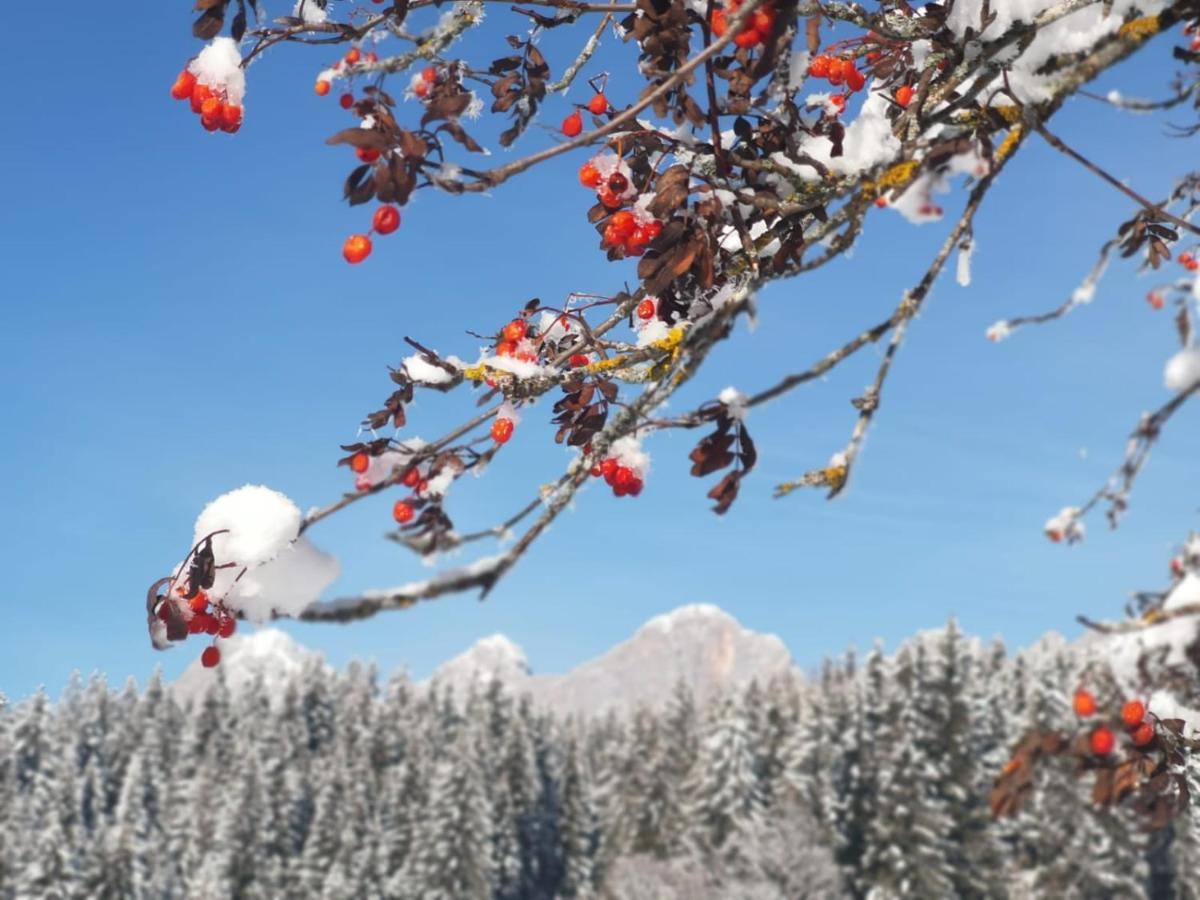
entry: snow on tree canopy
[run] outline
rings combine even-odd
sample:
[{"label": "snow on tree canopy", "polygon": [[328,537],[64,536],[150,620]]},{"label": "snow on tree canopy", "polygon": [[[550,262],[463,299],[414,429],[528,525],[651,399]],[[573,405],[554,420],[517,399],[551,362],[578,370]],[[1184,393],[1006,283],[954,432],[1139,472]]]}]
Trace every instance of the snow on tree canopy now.
[{"label": "snow on tree canopy", "polygon": [[217,532],[211,541],[217,567],[234,562],[234,566],[218,568],[210,595],[214,598],[223,598],[225,605],[253,621],[263,622],[275,615],[296,616],[314,602],[339,573],[338,562],[298,534],[302,519],[300,510],[288,496],[264,486],[246,485],[219,497],[207,505],[197,519],[194,532],[194,544]]}]

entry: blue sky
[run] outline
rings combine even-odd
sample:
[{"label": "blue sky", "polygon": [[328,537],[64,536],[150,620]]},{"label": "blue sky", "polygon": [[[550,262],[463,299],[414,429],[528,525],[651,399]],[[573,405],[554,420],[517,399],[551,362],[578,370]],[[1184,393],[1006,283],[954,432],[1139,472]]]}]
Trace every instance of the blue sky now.
[{"label": "blue sky", "polygon": [[[311,78],[332,56],[317,48],[283,47],[250,70],[246,125],[236,137],[207,135],[166,90],[194,45],[184,5],[158,4],[138,18],[103,16],[57,34],[53,47],[20,41],[9,50],[13,70],[39,73],[0,156],[0,384],[7,436],[3,446],[0,690],[19,698],[42,683],[57,693],[73,670],[142,679],[158,664],[171,676],[199,654],[195,645],[157,655],[145,639],[143,592],[186,551],[195,514],[212,497],[250,481],[279,488],[305,508],[335,500],[348,481],[334,463],[360,418],[390,391],[386,368],[404,356],[403,334],[466,357],[479,346],[464,330],[492,331],[533,295],[552,301],[575,289],[610,293],[634,277],[632,263],[606,263],[585,220],[588,196],[574,183],[579,154],[517,179],[489,198],[420,195],[366,263],[351,269],[339,257],[344,235],[364,229],[371,210],[338,202],[348,154],[322,140],[348,122],[333,98],[314,97]],[[1056,305],[1073,289],[1130,204],[1071,162],[1035,142],[1012,163],[978,220],[973,286],[941,280],[899,357],[850,490],[834,504],[813,493],[772,501],[771,486],[823,462],[846,441],[855,413],[848,402],[873,377],[875,349],[749,419],[762,459],[727,518],[713,517],[685,458],[697,434],[667,434],[652,440],[653,472],[637,501],[590,489],[483,604],[465,595],[349,626],[289,626],[292,633],[339,664],[356,655],[419,674],[497,630],[524,646],[536,670],[560,671],[606,649],[651,616],[688,602],[716,602],[752,628],[779,633],[802,665],[878,637],[890,642],[956,615],[968,631],[1022,645],[1050,628],[1075,633],[1074,614],[1118,615],[1128,591],[1161,584],[1170,550],[1197,523],[1194,479],[1200,420],[1186,408],[1155,451],[1119,533],[1093,518],[1088,542],[1072,549],[1052,546],[1039,533],[1047,516],[1090,495],[1114,467],[1137,414],[1166,400],[1160,369],[1177,342],[1166,314],[1149,310],[1131,267],[1116,265],[1092,305],[1062,323],[1024,331],[997,347],[982,338],[991,321]],[[730,383],[749,392],[810,363],[859,328],[880,320],[921,273],[949,223],[916,228],[881,212],[852,256],[813,275],[766,290],[756,331],[744,325],[673,408],[702,401]],[[1096,102],[1076,100],[1055,121],[1055,131],[1154,198],[1194,159],[1194,143],[1165,138],[1163,118],[1124,116]],[[458,486],[449,509],[461,528],[484,527],[519,507],[567,458],[552,442],[546,404],[531,411],[487,478]],[[344,563],[336,594],[421,578],[423,565],[386,539],[391,498],[374,498],[313,530],[312,537]],[[1099,85],[1158,95],[1173,66],[1164,40]],[[409,435],[433,436],[468,413],[472,397],[422,396],[411,410]],[[504,54],[496,24],[471,45]],[[569,109],[555,98],[542,118],[554,126]],[[545,129],[528,134],[525,153],[555,138]],[[567,53],[552,41],[546,49],[557,72]],[[614,103],[634,95],[614,82]],[[47,52],[74,65],[45,65]]]}]

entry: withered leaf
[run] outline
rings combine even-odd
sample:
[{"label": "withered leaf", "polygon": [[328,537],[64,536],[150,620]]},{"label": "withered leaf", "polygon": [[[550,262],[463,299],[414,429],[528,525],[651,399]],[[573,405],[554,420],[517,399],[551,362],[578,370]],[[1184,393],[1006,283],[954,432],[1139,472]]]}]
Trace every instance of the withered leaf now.
[{"label": "withered leaf", "polygon": [[381,150],[388,148],[388,142],[384,135],[373,129],[368,129],[355,127],[341,130],[326,140],[327,145],[349,144],[357,148]]},{"label": "withered leaf", "polygon": [[192,32],[194,37],[201,40],[209,40],[215,37],[220,33],[224,20],[224,2],[207,10],[193,23]]}]

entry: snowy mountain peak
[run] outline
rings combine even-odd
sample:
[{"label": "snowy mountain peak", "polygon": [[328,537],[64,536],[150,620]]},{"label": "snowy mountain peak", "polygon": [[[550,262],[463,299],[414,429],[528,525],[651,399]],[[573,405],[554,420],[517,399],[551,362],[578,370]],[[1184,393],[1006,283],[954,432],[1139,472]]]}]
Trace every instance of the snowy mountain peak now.
[{"label": "snowy mountain peak", "polygon": [[713,604],[699,603],[681,606],[668,613],[653,617],[642,626],[639,631],[650,630],[669,631],[682,624],[731,623],[740,626],[736,619],[721,608]]},{"label": "snowy mountain peak", "polygon": [[466,692],[472,684],[481,685],[496,680],[517,689],[528,679],[530,672],[528,661],[524,651],[504,634],[495,634],[477,641],[471,648],[437,668],[429,681],[444,687],[452,687],[455,693],[460,696]]},{"label": "snowy mountain peak", "polygon": [[269,627],[246,633],[238,633],[220,642],[221,660],[219,668],[205,669],[197,657],[171,686],[178,700],[186,702],[203,695],[218,677],[224,677],[231,690],[235,691],[261,676],[268,684],[282,684],[298,675],[309,660],[321,658],[319,654],[305,647],[284,631]]}]

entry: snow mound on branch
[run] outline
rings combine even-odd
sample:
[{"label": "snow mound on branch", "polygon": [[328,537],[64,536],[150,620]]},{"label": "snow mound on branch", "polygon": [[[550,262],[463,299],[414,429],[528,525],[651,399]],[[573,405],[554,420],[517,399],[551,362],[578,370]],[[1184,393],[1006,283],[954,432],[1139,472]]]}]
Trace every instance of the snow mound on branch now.
[{"label": "snow mound on branch", "polygon": [[1194,572],[1187,572],[1169,593],[1162,607],[1164,611],[1171,611],[1194,605],[1200,605],[1200,578]]},{"label": "snow mound on branch", "polygon": [[196,521],[193,543],[197,544],[216,531],[224,531],[211,539],[217,567],[234,563],[218,570],[209,596],[223,600],[229,608],[256,622],[263,622],[275,615],[296,616],[314,602],[339,573],[339,564],[298,533],[302,519],[299,507],[285,495],[264,486],[248,485],[223,495],[207,505]]},{"label": "snow mound on branch", "polygon": [[309,24],[322,24],[326,22],[328,17],[326,9],[315,0],[296,0],[293,10],[293,15]]},{"label": "snow mound on branch", "polygon": [[1174,355],[1168,361],[1164,369],[1164,384],[1170,391],[1181,392],[1193,387],[1200,378],[1200,347],[1187,347]]},{"label": "snow mound on branch", "polygon": [[282,686],[298,676],[308,663],[322,659],[319,654],[295,641],[290,635],[276,628],[263,628],[248,634],[236,634],[220,641],[221,664],[214,668],[204,668],[197,657],[174,682],[171,689],[179,702],[186,703],[202,696],[222,677],[231,691],[237,692],[260,678],[272,687],[272,696],[282,696]]},{"label": "snow mound on branch", "polygon": [[216,92],[224,91],[228,102],[238,105],[244,105],[245,87],[245,73],[241,66],[241,56],[237,43],[228,37],[215,37],[188,66],[189,71],[194,75],[200,83],[207,85]]}]

